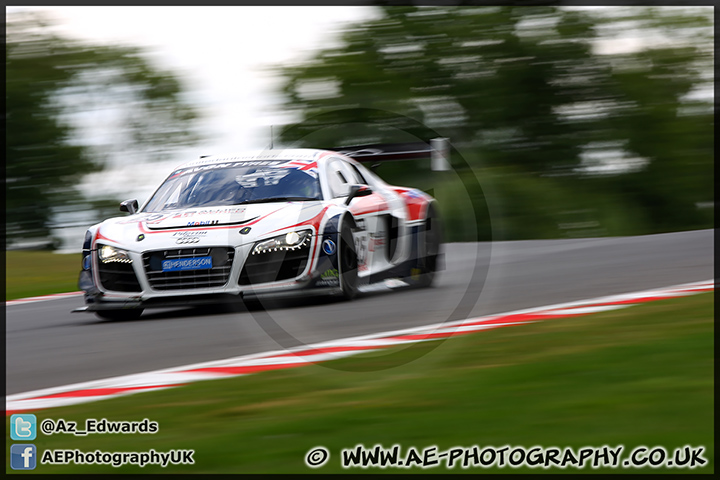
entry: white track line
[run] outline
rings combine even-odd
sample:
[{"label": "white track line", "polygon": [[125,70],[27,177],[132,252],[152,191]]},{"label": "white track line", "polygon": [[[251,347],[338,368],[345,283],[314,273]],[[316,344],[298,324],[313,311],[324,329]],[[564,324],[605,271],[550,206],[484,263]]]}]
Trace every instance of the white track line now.
[{"label": "white track line", "polygon": [[[629,307],[638,303],[694,294],[714,290],[714,279],[663,288],[564,303],[423,326],[329,341],[288,349],[241,356],[232,358],[109,378],[6,396],[6,411],[8,415],[13,413],[78,404],[142,392],[169,388],[197,381],[245,375],[271,369],[289,368],[326,361],[398,345],[447,338],[451,336],[506,326],[537,322],[547,319],[589,314]],[[66,297],[72,294],[59,294]]]}]

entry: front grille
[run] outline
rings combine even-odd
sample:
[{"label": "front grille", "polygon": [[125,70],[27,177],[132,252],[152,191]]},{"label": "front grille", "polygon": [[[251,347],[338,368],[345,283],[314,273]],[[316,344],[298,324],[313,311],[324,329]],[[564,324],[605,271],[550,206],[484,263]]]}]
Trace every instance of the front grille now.
[{"label": "front grille", "polygon": [[131,263],[125,263],[115,262],[105,263],[99,261],[98,271],[101,284],[106,290],[124,292],[140,292],[141,288]]},{"label": "front grille", "polygon": [[[146,274],[151,287],[156,290],[198,289],[224,286],[228,282],[235,253],[233,248],[225,247],[199,247],[195,248],[164,250],[144,253],[142,257]],[[212,256],[212,267],[208,269],[173,271],[162,272],[162,261],[194,258]]]},{"label": "front grille", "polygon": [[239,279],[239,285],[249,285],[277,281],[294,278],[301,274],[305,268],[309,256],[310,248],[309,244],[301,248],[294,250],[265,252],[253,255],[249,255],[244,266]]}]

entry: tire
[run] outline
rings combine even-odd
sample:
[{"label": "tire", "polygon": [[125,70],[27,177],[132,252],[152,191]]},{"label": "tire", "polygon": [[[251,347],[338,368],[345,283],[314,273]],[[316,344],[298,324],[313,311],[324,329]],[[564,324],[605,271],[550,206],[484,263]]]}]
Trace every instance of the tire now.
[{"label": "tire", "polygon": [[341,294],[344,299],[351,300],[356,297],[358,290],[358,279],[357,256],[354,240],[350,224],[347,222],[343,222],[338,249],[338,261],[339,281],[341,289]]},{"label": "tire", "polygon": [[413,270],[409,279],[410,284],[418,288],[424,288],[432,286],[435,278],[438,267],[438,257],[442,240],[442,234],[440,221],[432,203],[428,208],[427,216],[423,231],[421,244],[419,250],[417,263]]},{"label": "tire", "polygon": [[95,312],[96,316],[103,319],[115,321],[134,320],[139,319],[144,310],[142,309],[121,309],[117,310],[99,310]]}]

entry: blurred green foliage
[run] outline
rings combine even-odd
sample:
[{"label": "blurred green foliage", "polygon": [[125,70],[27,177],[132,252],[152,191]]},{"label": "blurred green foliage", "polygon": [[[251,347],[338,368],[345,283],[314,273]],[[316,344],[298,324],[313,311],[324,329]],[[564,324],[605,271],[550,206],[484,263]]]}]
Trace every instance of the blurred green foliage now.
[{"label": "blurred green foliage", "polygon": [[[629,8],[387,6],[378,9],[380,18],[352,25],[344,31],[339,46],[322,50],[308,63],[278,67],[275,71],[284,77],[285,110],[299,119],[295,126],[280,133],[281,142],[298,146],[327,147],[380,142],[402,142],[442,135],[453,141],[453,174],[431,172],[426,163],[409,162],[395,167],[383,166],[379,172],[390,183],[416,186],[438,194],[449,240],[474,240],[639,234],[712,227],[714,210],[713,153],[714,147],[712,97],[697,93],[713,87],[713,22],[710,8],[637,7]],[[128,157],[151,161],[173,154],[174,148],[194,142],[196,112],[184,99],[180,79],[151,65],[139,48],[82,44],[56,35],[51,21],[36,14],[9,13],[6,20],[6,228],[8,237],[48,237],[55,213],[95,208],[73,188],[85,174]],[[77,125],[104,125],[105,131],[91,137]]]},{"label": "blurred green foliage", "polygon": [[[91,45],[55,35],[51,20],[37,13],[15,12],[6,16],[6,229],[8,238],[41,238],[50,236],[53,215],[56,209],[89,208],[75,188],[84,174],[100,170],[113,158],[142,153],[147,160],[157,160],[175,147],[192,143],[197,139],[192,126],[197,113],[182,97],[183,87],[172,73],[159,70],[148,62],[140,49],[120,46]],[[77,127],[80,117],[87,124],[106,125],[104,135],[91,138]]]},{"label": "blurred green foliage", "polygon": [[[713,38],[711,9],[637,7],[589,9],[557,7],[443,7],[383,6],[381,18],[354,25],[343,32],[341,45],[321,51],[308,63],[278,67],[285,80],[282,90],[287,102],[282,107],[300,119],[279,135],[282,142],[296,146],[340,146],[367,143],[408,141],[407,136],[428,140],[429,131],[450,138],[456,149],[452,161],[457,177],[452,181],[418,163],[407,162],[401,169],[384,167],[378,172],[391,183],[444,190],[439,185],[455,182],[444,208],[449,239],[505,239],[642,234],[711,227],[713,223],[713,99],[697,92],[711,88],[713,72]],[[476,211],[477,235],[466,233],[467,213],[460,211],[457,189],[468,189],[461,177],[474,174],[482,186],[482,192],[468,191]],[[413,173],[424,169],[428,179],[420,179]]]}]

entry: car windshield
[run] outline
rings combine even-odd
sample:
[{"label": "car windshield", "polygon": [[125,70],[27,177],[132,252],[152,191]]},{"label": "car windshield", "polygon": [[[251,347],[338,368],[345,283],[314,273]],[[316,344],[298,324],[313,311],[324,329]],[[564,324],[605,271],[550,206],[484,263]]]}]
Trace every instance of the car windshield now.
[{"label": "car windshield", "polygon": [[256,161],[234,162],[196,166],[178,170],[172,173],[154,194],[143,211],[148,212],[156,212],[206,206],[221,206],[278,201],[292,201],[317,200],[322,198],[320,186],[315,162],[288,160],[273,160],[271,161]]}]

